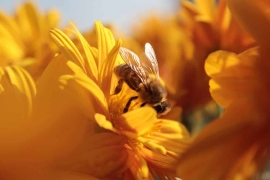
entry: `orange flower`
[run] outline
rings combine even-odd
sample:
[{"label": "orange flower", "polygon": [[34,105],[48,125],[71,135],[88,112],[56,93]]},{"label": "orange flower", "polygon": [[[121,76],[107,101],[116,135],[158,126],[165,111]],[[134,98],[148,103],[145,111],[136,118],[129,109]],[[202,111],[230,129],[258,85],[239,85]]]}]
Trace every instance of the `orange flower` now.
[{"label": "orange flower", "polygon": [[[52,133],[46,136],[53,137],[59,137],[46,143],[46,151],[52,154],[57,160],[49,174],[51,176],[63,176],[69,172],[77,172],[85,174],[92,178],[127,179],[152,179],[156,176],[163,178],[166,177],[175,177],[175,165],[177,159],[188,145],[189,141],[189,135],[185,128],[177,122],[165,119],[157,119],[157,115],[155,111],[152,107],[140,107],[141,101],[135,101],[131,104],[127,113],[122,114],[127,102],[131,96],[137,93],[125,85],[119,94],[113,95],[118,80],[113,71],[114,67],[124,62],[118,54],[121,44],[121,40],[115,41],[110,30],[104,27],[100,22],[96,22],[95,27],[98,45],[97,48],[90,46],[83,37],[73,25],[73,33],[82,46],[80,51],[67,35],[58,29],[52,29],[51,35],[61,53],[53,59],[40,79],[37,88],[37,94],[33,114],[34,119],[39,119],[39,122],[49,129],[53,128]],[[59,128],[64,127],[62,132],[56,132],[57,127]],[[57,138],[64,139],[59,146]],[[61,157],[61,150],[66,151]]]},{"label": "orange flower", "polygon": [[[205,68],[207,74],[211,77],[210,84],[210,92],[213,97],[225,110],[221,118],[209,124],[195,139],[191,146],[179,160],[178,175],[184,179],[190,180],[197,179],[247,179],[260,178],[267,162],[270,156],[269,152],[270,136],[269,130],[270,126],[270,117],[268,112],[270,100],[269,97],[270,89],[268,77],[269,77],[269,47],[268,43],[270,39],[269,35],[270,25],[270,20],[267,12],[269,3],[265,6],[266,1],[259,3],[254,0],[228,0],[229,7],[236,18],[257,41],[260,47],[251,49],[238,55],[229,52],[221,51],[216,52],[210,55],[206,61]],[[196,169],[196,173],[190,173],[190,169]]]},{"label": "orange flower", "polygon": [[183,0],[181,2],[181,8],[179,12],[179,17],[181,26],[191,40],[193,45],[193,55],[191,59],[189,59],[189,71],[186,72],[191,74],[187,76],[185,82],[189,82],[184,87],[188,93],[177,100],[179,104],[183,103],[187,104],[186,106],[190,108],[195,107],[199,105],[203,105],[212,100],[208,91],[208,80],[209,80],[204,71],[204,64],[205,60],[210,53],[219,50],[226,50],[239,53],[254,45],[255,43],[253,39],[240,27],[238,25],[230,13],[226,5],[225,0],[220,0],[217,4],[215,0],[203,1],[205,0],[197,0],[193,3],[189,1]]}]

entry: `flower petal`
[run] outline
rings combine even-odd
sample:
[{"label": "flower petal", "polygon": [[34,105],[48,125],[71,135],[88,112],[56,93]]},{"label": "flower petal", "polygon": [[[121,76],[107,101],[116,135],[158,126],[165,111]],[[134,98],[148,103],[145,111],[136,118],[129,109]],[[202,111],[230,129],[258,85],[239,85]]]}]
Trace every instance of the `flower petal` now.
[{"label": "flower petal", "polygon": [[58,29],[54,28],[56,29],[54,29],[50,31],[52,39],[53,39],[55,43],[63,54],[69,58],[67,59],[73,60],[86,74],[85,65],[84,67],[84,62],[83,58],[81,54],[77,48],[74,44],[69,38],[68,36]]},{"label": "flower petal", "polygon": [[[124,145],[128,141],[125,137],[114,133],[106,132],[101,132],[103,133],[98,133],[90,136],[86,136],[77,149],[77,150],[68,157],[59,162],[60,165],[59,168],[89,174],[95,177],[101,178],[120,175],[122,172],[128,168],[126,163],[127,157],[128,159],[128,154]],[[102,154],[102,156],[99,155]]]},{"label": "flower petal", "polygon": [[177,160],[181,155],[188,147],[190,143],[190,139],[189,134],[185,127],[176,121],[168,120],[159,120],[155,122],[150,134],[146,134],[145,136],[147,140],[155,144],[157,144],[165,148],[166,152],[165,154],[155,152],[145,148],[141,148],[140,152],[144,157],[148,161],[152,168],[157,169],[163,172],[174,173]]},{"label": "flower petal", "polygon": [[153,129],[158,129],[158,131],[151,130],[154,131],[147,138],[152,141],[166,148],[167,150],[168,155],[174,157],[178,157],[186,148],[189,143],[190,139],[190,137],[189,133],[185,127],[183,125],[176,121],[162,119],[164,120],[159,120],[155,122]]},{"label": "flower petal", "polygon": [[[118,54],[119,49],[122,43],[121,41],[117,41],[116,45],[113,48],[108,55],[106,60],[103,62],[100,74],[100,84],[102,89],[104,93],[106,98],[109,99],[109,96],[114,93],[115,87],[117,86],[118,78],[114,76],[113,77],[114,67],[118,65],[122,62],[122,61],[119,55]],[[108,85],[110,85],[110,88],[108,88]]]},{"label": "flower petal", "polygon": [[[94,129],[88,127],[93,127],[94,121],[90,121],[81,111],[78,107],[79,106],[76,101],[69,97],[69,93],[65,90],[61,89],[61,83],[58,78],[64,75],[73,73],[67,65],[67,61],[61,54],[53,59],[44,72],[38,83],[37,88],[38,93],[34,102],[33,112],[31,124],[36,128],[36,135],[32,138],[35,139],[33,145],[38,145],[32,153],[43,156],[40,161],[44,160],[49,161],[53,159],[65,156],[75,149],[81,141],[86,132],[94,133]],[[61,131],[59,131],[59,127],[61,127]]]},{"label": "flower petal", "polygon": [[0,68],[0,96],[2,107],[1,106],[0,111],[2,123],[7,120],[11,123],[19,122],[23,120],[27,121],[32,110],[32,102],[34,97],[36,93],[36,88],[34,83],[32,79],[28,73],[24,69],[14,66],[10,66],[12,67]]},{"label": "flower petal", "polygon": [[74,30],[78,39],[80,40],[80,42],[82,45],[86,60],[85,61],[85,66],[87,73],[90,78],[96,82],[98,81],[98,74],[96,62],[93,55],[93,48],[89,45],[85,39],[76,28],[71,22],[70,23]]},{"label": "flower petal", "polygon": [[113,36],[111,32],[111,31],[106,28],[105,29],[101,23],[102,22],[96,21],[95,23],[95,27],[97,35],[98,43],[98,61],[97,65],[99,72],[101,69],[103,64],[107,57],[107,56],[111,50],[114,46],[115,45],[115,41]]},{"label": "flower petal", "polygon": [[[39,168],[40,163],[36,163],[35,167],[29,166],[32,159],[32,157],[29,153],[29,148],[33,147],[33,143],[30,147],[27,143],[32,136],[28,136],[31,131],[28,127],[29,118],[32,111],[32,105],[36,92],[36,88],[34,83],[32,79],[28,73],[23,69],[21,67],[11,66],[12,67],[0,68],[0,100],[1,104],[0,111],[1,116],[0,123],[0,156],[1,160],[0,169],[2,169],[1,178],[7,179],[13,177],[14,179],[18,179],[25,176],[29,171],[36,170]],[[36,173],[32,173],[33,177],[34,177]],[[22,162],[24,163],[17,163]]]},{"label": "flower petal", "polygon": [[122,131],[126,131],[135,133],[138,136],[143,134],[150,130],[156,120],[156,112],[153,108],[149,107],[144,107],[142,108],[136,109],[128,112],[114,119],[113,120],[117,129],[121,129]]},{"label": "flower petal", "polygon": [[118,133],[118,130],[115,128],[114,127],[112,123],[108,120],[106,118],[103,114],[98,114],[97,112],[95,115],[95,119],[97,123],[100,127],[105,129],[108,130]]},{"label": "flower petal", "polygon": [[105,115],[109,118],[108,109],[108,105],[105,97],[102,91],[98,85],[83,72],[82,71],[76,64],[72,62],[68,62],[67,64],[70,69],[72,69],[74,75],[65,75],[61,76],[59,80],[61,81],[63,86],[60,86],[68,92],[69,92],[70,96],[76,101],[78,101],[78,103],[87,117],[93,119],[94,112],[101,113]]},{"label": "flower petal", "polygon": [[202,14],[200,15],[202,15],[210,19],[210,20],[214,18],[215,13],[215,9],[216,3],[214,0],[206,0],[208,1],[202,0],[195,0],[195,4],[196,3],[200,13]]},{"label": "flower petal", "polygon": [[212,78],[209,83],[210,87],[210,91],[212,96],[221,106],[226,107],[234,100],[238,98],[245,97],[251,91],[254,86],[255,88],[257,81],[253,79],[256,78],[256,73],[255,69],[258,56],[257,49],[251,49],[237,56],[233,53],[222,51],[218,51],[209,55],[206,61],[205,66],[205,70],[208,75]]},{"label": "flower petal", "polygon": [[258,42],[267,46],[269,42],[270,38],[269,32],[270,30],[270,19],[268,10],[269,4],[269,0],[266,4],[266,1],[246,0],[227,0],[227,2],[231,12],[241,25],[255,38]]},{"label": "flower petal", "polygon": [[[23,41],[19,38],[18,38],[20,33],[21,33],[17,25],[14,20],[10,17],[6,16],[3,12],[0,12],[0,35],[1,33],[0,39],[2,43],[0,43],[0,47],[1,59],[0,65],[3,67],[10,63],[10,59],[17,59],[21,58],[24,54],[23,48],[24,46]],[[6,59],[4,58],[5,56],[6,58]]]},{"label": "flower petal", "polygon": [[29,120],[32,110],[33,100],[35,96],[36,92],[36,88],[34,83],[32,79],[28,73],[24,69],[14,66],[10,66],[12,67],[0,68],[0,100],[1,104],[0,111],[1,116],[0,125],[0,130],[1,134],[0,141],[2,151],[7,148],[8,149],[14,145],[21,140],[21,135],[20,133],[24,134],[23,132],[25,127]]},{"label": "flower petal", "polygon": [[19,6],[17,10],[16,19],[22,32],[24,32],[24,37],[23,35],[24,40],[32,39],[36,36],[38,27],[39,25],[39,18],[38,13],[34,5],[30,2],[27,3],[23,5],[25,6]]},{"label": "flower petal", "polygon": [[[261,112],[256,111],[256,113],[245,113],[248,112],[253,112],[256,105],[247,99],[242,99],[230,105],[223,114],[222,118],[214,121],[210,124],[196,137],[191,145],[179,160],[179,164],[177,172],[179,177],[188,180],[199,179],[203,177],[206,179],[237,179],[237,177],[241,177],[244,179],[249,179],[256,171],[256,167],[254,163],[259,152],[264,153],[258,147],[259,143],[262,139],[261,137],[265,136],[265,126],[268,121],[262,116]],[[196,169],[196,173],[190,173],[190,169]],[[224,152],[229,155],[224,157]],[[217,166],[217,164],[222,164],[221,166]]]}]

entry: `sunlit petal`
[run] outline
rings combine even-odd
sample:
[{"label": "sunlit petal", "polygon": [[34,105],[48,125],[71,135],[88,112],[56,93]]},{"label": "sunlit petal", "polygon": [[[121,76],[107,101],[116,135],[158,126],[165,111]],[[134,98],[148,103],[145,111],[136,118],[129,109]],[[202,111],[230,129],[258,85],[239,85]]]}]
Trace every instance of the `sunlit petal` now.
[{"label": "sunlit petal", "polygon": [[150,129],[156,120],[156,113],[153,109],[153,108],[148,107],[144,107],[144,108],[137,109],[126,113],[114,119],[115,127],[122,129],[125,131],[129,131],[138,134],[136,135],[141,135],[145,133],[150,130]]},{"label": "sunlit petal", "polygon": [[85,39],[79,32],[74,25],[70,22],[71,25],[75,32],[77,37],[82,45],[83,49],[83,53],[85,54],[86,61],[85,59],[85,67],[87,71],[88,76],[92,79],[97,82],[98,80],[98,74],[97,65],[93,55],[93,48],[89,45]]},{"label": "sunlit petal", "polygon": [[97,61],[98,70],[100,71],[105,60],[106,60],[107,56],[111,50],[114,46],[115,45],[115,41],[113,36],[111,32],[111,31],[106,28],[105,29],[101,23],[102,22],[96,21],[95,24],[95,28],[97,33],[98,45],[99,52],[98,57],[98,63]]},{"label": "sunlit petal", "polygon": [[151,166],[154,166],[159,169],[163,169],[164,172],[168,172],[172,173],[174,172],[174,168],[177,162],[177,160],[189,145],[190,141],[189,134],[185,127],[177,122],[176,121],[164,120],[158,120],[153,127],[152,132],[148,135],[144,136],[148,139],[147,140],[155,144],[157,144],[166,148],[166,153],[163,154],[149,151],[149,149],[143,148],[140,150],[144,157],[150,162]]},{"label": "sunlit petal", "polygon": [[252,49],[239,55],[223,51],[219,51],[211,54],[207,59],[205,65],[205,69],[207,74],[212,78],[209,83],[210,87],[210,91],[212,96],[221,106],[226,107],[234,100],[237,98],[245,97],[252,89],[252,87],[256,86],[257,81],[255,80],[256,76],[254,69],[256,66],[256,61],[258,57],[258,49]]},{"label": "sunlit petal", "polygon": [[82,56],[77,48],[67,35],[63,33],[63,32],[58,29],[55,29],[51,30],[51,36],[53,39],[56,45],[57,45],[61,52],[65,54],[68,58],[69,59],[73,60],[75,63],[79,65],[81,69],[82,69],[86,72],[84,65],[84,61]]},{"label": "sunlit petal", "polygon": [[[105,95],[109,100],[109,96],[114,93],[115,88],[117,85],[117,81],[118,79],[114,76],[113,75],[114,67],[120,64],[121,60],[120,56],[118,54],[119,49],[122,43],[121,41],[117,41],[116,44],[110,52],[107,59],[103,62],[102,67],[100,73],[101,77],[105,78],[101,82],[101,87],[103,90]],[[111,89],[105,88],[109,85],[111,85],[110,88]]]}]

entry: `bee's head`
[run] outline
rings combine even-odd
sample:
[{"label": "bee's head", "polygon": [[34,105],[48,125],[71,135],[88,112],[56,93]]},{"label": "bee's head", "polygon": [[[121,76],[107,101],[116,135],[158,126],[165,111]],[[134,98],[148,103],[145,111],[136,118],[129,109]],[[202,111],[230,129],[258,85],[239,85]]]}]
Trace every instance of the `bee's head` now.
[{"label": "bee's head", "polygon": [[158,115],[158,117],[162,115],[164,115],[168,113],[171,109],[171,106],[169,102],[167,101],[164,101],[160,102],[160,103],[153,106],[153,107],[156,111]]}]

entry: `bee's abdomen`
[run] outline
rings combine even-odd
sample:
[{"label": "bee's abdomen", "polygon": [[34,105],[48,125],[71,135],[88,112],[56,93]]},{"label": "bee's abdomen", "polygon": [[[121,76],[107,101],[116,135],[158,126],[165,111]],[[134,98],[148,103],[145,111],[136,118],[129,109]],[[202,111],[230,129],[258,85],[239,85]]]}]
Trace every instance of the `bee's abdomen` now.
[{"label": "bee's abdomen", "polygon": [[117,66],[114,68],[114,70],[115,74],[119,77],[117,78],[122,78],[124,79],[131,73],[132,69],[126,64],[122,64]]},{"label": "bee's abdomen", "polygon": [[131,69],[129,65],[125,64],[123,64],[116,66],[114,69],[115,74],[116,74],[119,79],[123,79],[128,85],[130,88],[136,91],[139,91],[139,85],[141,82],[141,81],[137,74]]}]

